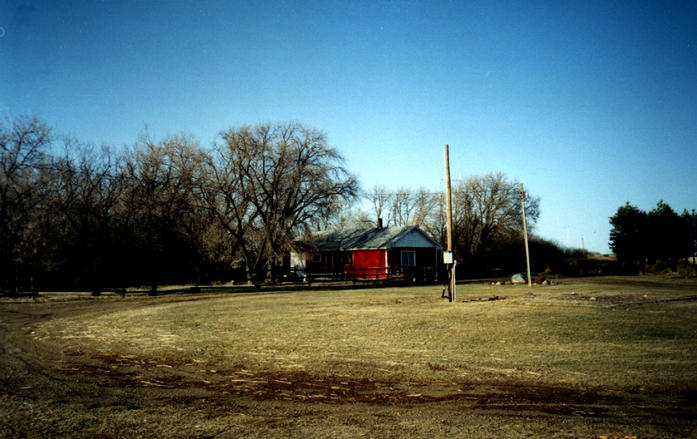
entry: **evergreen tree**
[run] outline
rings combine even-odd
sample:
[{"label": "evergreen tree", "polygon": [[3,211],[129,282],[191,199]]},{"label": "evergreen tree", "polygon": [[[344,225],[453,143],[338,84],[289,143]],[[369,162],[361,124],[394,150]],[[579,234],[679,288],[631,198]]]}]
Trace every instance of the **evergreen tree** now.
[{"label": "evergreen tree", "polygon": [[612,226],[610,234],[610,248],[617,257],[618,261],[634,265],[643,265],[646,260],[646,252],[645,248],[646,240],[646,236],[647,216],[645,212],[627,202],[625,205],[620,207],[615,214],[609,219]]}]

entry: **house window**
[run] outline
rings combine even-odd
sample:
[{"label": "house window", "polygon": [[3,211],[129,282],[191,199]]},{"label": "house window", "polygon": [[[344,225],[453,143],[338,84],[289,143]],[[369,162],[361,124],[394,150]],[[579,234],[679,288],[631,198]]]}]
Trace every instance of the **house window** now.
[{"label": "house window", "polygon": [[401,265],[404,267],[412,267],[416,266],[415,259],[415,251],[411,250],[407,251],[401,251]]},{"label": "house window", "polygon": [[321,262],[322,258],[322,254],[320,253],[313,253],[311,257],[311,261],[315,263],[317,263]]}]

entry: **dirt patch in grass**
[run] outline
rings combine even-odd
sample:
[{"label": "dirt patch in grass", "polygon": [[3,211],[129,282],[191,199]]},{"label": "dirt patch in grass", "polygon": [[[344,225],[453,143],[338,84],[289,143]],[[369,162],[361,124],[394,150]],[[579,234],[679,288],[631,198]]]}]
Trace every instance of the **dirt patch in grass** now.
[{"label": "dirt patch in grass", "polygon": [[[116,371],[106,366],[116,364],[123,365],[122,359],[102,357],[104,366],[94,366],[79,363],[61,370],[67,374],[98,376],[111,387],[154,387],[179,390],[198,389],[226,395],[247,396],[259,400],[275,400],[335,403],[411,404],[444,401],[469,401],[472,407],[500,406],[504,400],[516,407],[529,407],[536,406],[543,411],[550,410],[555,413],[575,409],[566,407],[562,409],[555,406],[613,404],[626,403],[626,398],[601,394],[596,390],[584,390],[512,382],[503,384],[486,383],[422,382],[410,381],[404,382],[375,380],[348,376],[322,375],[302,371],[256,374],[249,370],[241,367],[231,370],[202,370],[196,378],[178,374],[174,368],[172,373],[164,374],[152,369],[135,372]],[[206,379],[201,379],[206,372]]]}]

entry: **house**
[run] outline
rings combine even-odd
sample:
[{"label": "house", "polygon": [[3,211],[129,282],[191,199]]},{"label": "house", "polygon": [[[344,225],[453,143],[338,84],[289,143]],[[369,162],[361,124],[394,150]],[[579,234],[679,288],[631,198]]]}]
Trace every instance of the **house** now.
[{"label": "house", "polygon": [[413,281],[435,281],[441,262],[442,247],[426,233],[416,226],[363,228],[317,233],[309,242],[305,243],[303,251],[292,252],[290,256],[290,266],[299,277],[309,280],[320,279],[343,280],[384,280],[401,279]]}]

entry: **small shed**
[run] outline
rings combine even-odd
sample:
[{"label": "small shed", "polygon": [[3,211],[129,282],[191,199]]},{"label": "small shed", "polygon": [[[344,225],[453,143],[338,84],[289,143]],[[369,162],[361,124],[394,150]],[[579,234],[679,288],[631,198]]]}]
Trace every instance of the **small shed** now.
[{"label": "small shed", "polygon": [[305,247],[307,251],[291,253],[291,265],[299,276],[311,279],[375,279],[379,280],[394,279],[402,279],[414,281],[435,281],[441,259],[442,247],[425,232],[416,226],[363,228],[317,233]]}]

